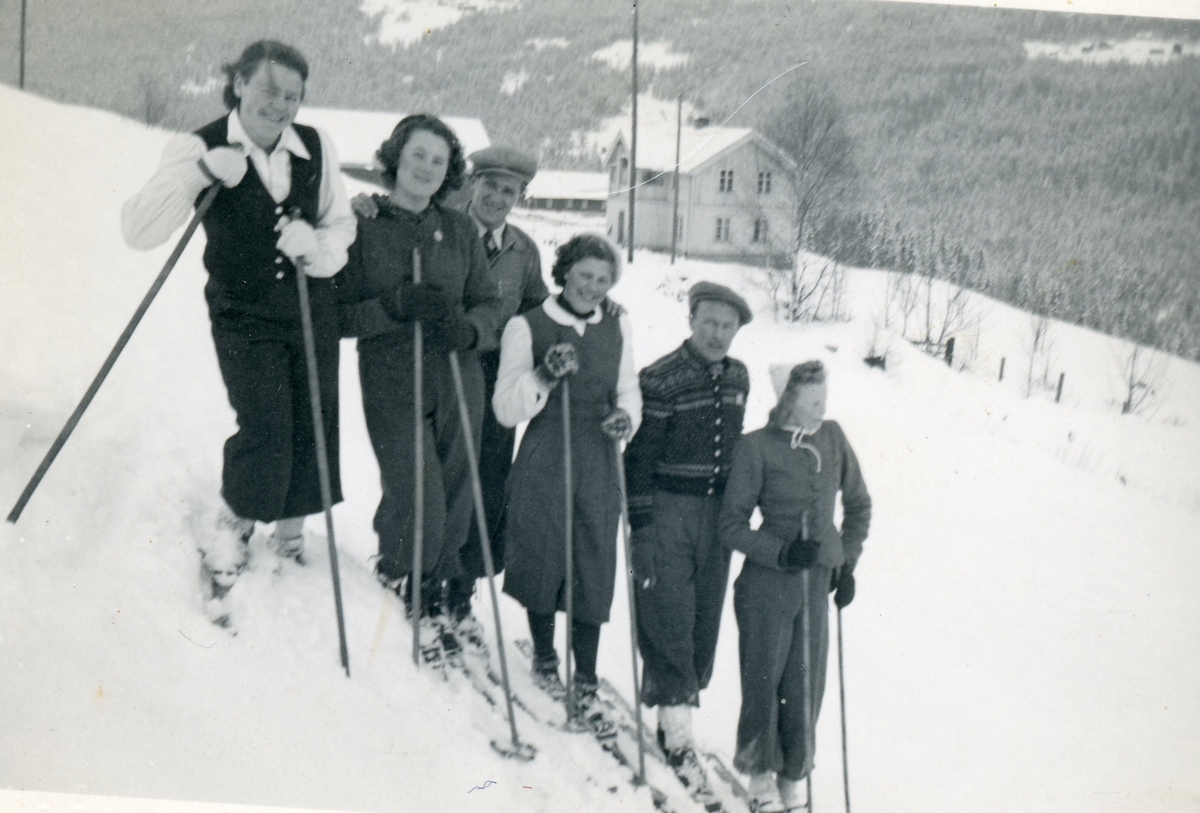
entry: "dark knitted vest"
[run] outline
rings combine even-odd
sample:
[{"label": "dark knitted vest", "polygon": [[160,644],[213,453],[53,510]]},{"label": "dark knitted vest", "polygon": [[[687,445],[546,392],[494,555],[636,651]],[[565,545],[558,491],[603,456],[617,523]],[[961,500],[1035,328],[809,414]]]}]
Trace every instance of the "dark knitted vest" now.
[{"label": "dark knitted vest", "polygon": [[[233,299],[253,301],[262,297],[271,286],[284,283],[294,286],[294,265],[274,247],[279,237],[274,228],[280,217],[298,206],[306,222],[317,224],[322,165],[322,154],[319,136],[315,129],[302,125],[293,125],[310,155],[310,161],[291,155],[291,190],[282,204],[274,201],[252,164],[237,187],[222,189],[202,221],[208,238],[203,261],[213,280]],[[209,149],[227,145],[228,117],[223,117],[195,131]]]},{"label": "dark knitted vest", "polygon": [[[523,314],[530,326],[534,364],[540,363],[551,345],[568,341],[576,346],[580,368],[579,372],[570,377],[571,410],[573,418],[585,416],[600,420],[616,407],[616,394],[623,340],[619,320],[605,313],[600,323],[587,325],[584,336],[580,337],[571,326],[558,324],[540,307]],[[561,387],[556,387],[550,394],[547,405],[540,414],[558,416],[561,412]]]}]

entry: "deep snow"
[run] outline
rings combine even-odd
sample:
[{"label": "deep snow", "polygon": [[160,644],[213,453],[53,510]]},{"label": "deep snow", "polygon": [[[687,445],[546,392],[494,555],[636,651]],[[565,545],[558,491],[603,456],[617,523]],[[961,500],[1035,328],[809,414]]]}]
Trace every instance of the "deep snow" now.
[{"label": "deep snow", "polygon": [[[639,367],[671,349],[687,335],[682,290],[701,277],[742,289],[760,313],[733,344],[754,378],[746,425],[760,426],[772,401],[768,364],[820,357],[831,369],[830,416],[842,422],[862,462],[876,507],[855,603],[844,614],[853,804],[858,811],[1200,811],[1200,661],[1194,644],[1200,627],[1200,367],[1173,358],[1166,363],[1166,391],[1149,416],[1119,416],[1112,379],[1121,342],[1063,324],[1054,326],[1057,367],[1068,375],[1062,404],[1043,392],[1024,398],[1021,361],[1029,317],[997,303],[986,303],[976,372],[955,372],[893,338],[886,373],[863,365],[884,283],[880,272],[849,272],[851,322],[785,326],[772,321],[757,270],[639,254],[613,294],[632,312]],[[335,509],[353,678],[340,671],[322,523],[309,522],[310,567],[279,566],[255,537],[255,564],[235,590],[240,632],[235,638],[211,627],[202,615],[192,534],[207,524],[219,477],[221,443],[234,427],[207,334],[199,238],[187,252],[18,524],[0,527],[0,785],[1,809],[102,808],[80,794],[358,810],[650,810],[649,798],[587,738],[537,727],[518,712],[518,725],[541,752],[528,766],[502,761],[487,744],[508,734],[505,720],[462,683],[413,671],[407,626],[368,573],[378,475],[363,427],[352,344],[343,346],[342,385],[344,504]],[[0,244],[5,250],[0,325],[0,500],[7,512],[171,249],[137,255],[120,243],[118,207],[152,172],[167,135],[103,112],[56,105],[0,87],[0,169],[8,182],[0,206]],[[701,744],[731,756],[739,698],[735,624],[727,611],[715,675],[695,724]],[[818,730],[817,809],[842,809],[836,683],[832,679]],[[625,590],[618,588],[612,621],[603,632],[600,671],[628,692],[630,677]],[[554,220],[524,219],[544,250],[588,220]],[[502,597],[508,639],[527,636],[520,608]],[[994,381],[999,356],[1009,359],[1005,382]]]}]

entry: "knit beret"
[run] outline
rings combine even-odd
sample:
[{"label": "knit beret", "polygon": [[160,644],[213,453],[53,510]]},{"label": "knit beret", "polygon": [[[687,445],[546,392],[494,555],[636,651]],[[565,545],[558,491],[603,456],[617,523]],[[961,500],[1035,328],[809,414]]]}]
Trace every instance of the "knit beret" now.
[{"label": "knit beret", "polygon": [[536,157],[516,148],[504,146],[491,146],[472,153],[469,157],[473,167],[473,174],[498,173],[510,175],[526,185],[530,182],[538,170],[538,161]]},{"label": "knit beret", "polygon": [[818,360],[811,360],[798,364],[791,365],[783,364],[772,364],[768,367],[772,384],[777,397],[782,397],[785,391],[806,384],[825,383],[826,372],[823,363]]},{"label": "knit beret", "polygon": [[707,281],[700,281],[693,285],[688,292],[689,310],[694,312],[698,302],[709,301],[721,302],[731,306],[737,311],[741,326],[749,323],[754,316],[744,298],[739,295],[728,287]]}]

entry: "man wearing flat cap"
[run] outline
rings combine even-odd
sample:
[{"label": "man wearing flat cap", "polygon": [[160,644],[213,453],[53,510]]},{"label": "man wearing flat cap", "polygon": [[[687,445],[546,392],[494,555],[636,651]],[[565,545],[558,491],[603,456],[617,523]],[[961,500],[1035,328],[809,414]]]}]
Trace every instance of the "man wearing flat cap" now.
[{"label": "man wearing flat cap", "polygon": [[[721,541],[746,555],[734,588],[734,610],[738,626],[742,697],[734,767],[749,775],[753,809],[769,813],[801,809],[806,803],[802,783],[813,767],[814,731],[823,696],[829,639],[828,592],[833,589],[838,609],[850,603],[854,593],[854,570],[870,525],[871,501],[855,454],[838,422],[825,420],[826,370],[816,359],[792,367],[766,427],[746,434],[735,452],[719,519]],[[761,511],[762,523],[756,530],[749,526],[754,509]],[[839,492],[843,511],[840,529],[834,522]]]},{"label": "man wearing flat cap", "polygon": [[727,355],[732,339],[753,316],[744,299],[726,286],[700,281],[689,290],[691,336],[677,349],[642,370],[639,376],[643,399],[643,422],[626,453],[635,576],[637,580],[639,645],[644,661],[642,696],[644,704],[658,707],[658,739],[675,771],[694,793],[708,784],[695,752],[691,728],[691,706],[699,706],[699,694],[711,678],[731,556],[718,539],[717,518],[730,460],[741,435],[750,379],[745,365]]},{"label": "man wearing flat cap", "polygon": [[[515,430],[503,427],[497,421],[490,406],[499,368],[499,338],[505,324],[515,315],[540,305],[550,294],[542,277],[539,253],[533,239],[506,219],[538,169],[537,157],[508,146],[491,146],[469,155],[472,166],[470,185],[471,197],[466,209],[484,245],[490,266],[499,287],[502,302],[500,330],[486,341],[481,338],[479,357],[484,374],[486,407],[483,421],[479,471],[493,558],[497,572],[503,568],[503,542],[500,524],[505,485],[513,457]],[[476,526],[472,524],[469,539],[460,551],[463,574],[448,581],[447,610],[460,638],[465,638],[477,646],[483,646],[483,635],[471,612],[471,599],[478,579],[486,574]]]}]

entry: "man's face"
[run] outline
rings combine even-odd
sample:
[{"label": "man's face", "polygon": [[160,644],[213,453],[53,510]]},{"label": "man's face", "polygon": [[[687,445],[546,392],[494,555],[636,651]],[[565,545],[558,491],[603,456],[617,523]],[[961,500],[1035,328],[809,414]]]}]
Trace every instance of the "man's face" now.
[{"label": "man's face", "polygon": [[472,181],[472,191],[471,212],[485,229],[492,230],[503,224],[523,191],[523,185],[514,177],[500,173],[488,172],[474,177]]},{"label": "man's face", "polygon": [[739,314],[735,307],[724,302],[712,301],[702,301],[697,304],[689,319],[689,323],[692,330],[691,345],[700,355],[710,362],[718,362],[726,357],[733,339],[741,325]]}]

